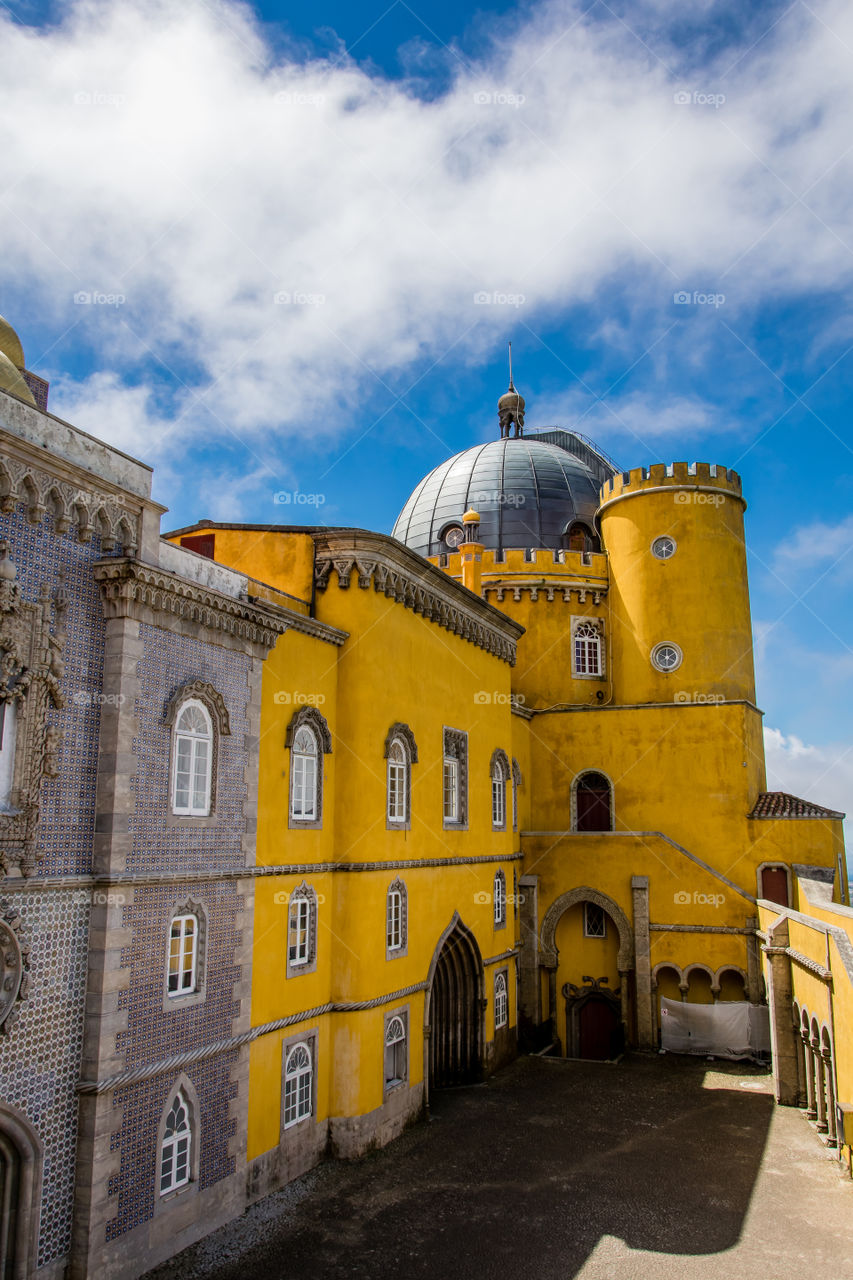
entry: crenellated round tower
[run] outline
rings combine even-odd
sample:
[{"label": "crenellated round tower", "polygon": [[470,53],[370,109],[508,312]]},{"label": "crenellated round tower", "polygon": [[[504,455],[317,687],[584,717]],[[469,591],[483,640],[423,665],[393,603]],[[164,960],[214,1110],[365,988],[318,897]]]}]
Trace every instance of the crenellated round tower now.
[{"label": "crenellated round tower", "polygon": [[745,507],[740,478],[735,472],[711,463],[661,464],[617,474],[603,485],[598,519],[610,566],[610,636],[614,703],[717,702],[742,699],[755,703],[755,688],[743,518]]}]

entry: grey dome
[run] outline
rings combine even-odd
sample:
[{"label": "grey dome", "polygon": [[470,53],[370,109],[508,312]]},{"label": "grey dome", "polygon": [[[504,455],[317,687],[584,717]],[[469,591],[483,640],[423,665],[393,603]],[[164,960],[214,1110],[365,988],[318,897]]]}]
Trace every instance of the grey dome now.
[{"label": "grey dome", "polygon": [[506,548],[561,548],[567,527],[577,519],[594,531],[594,515],[598,507],[600,482],[589,465],[559,445],[522,437],[497,440],[465,450],[438,466],[420,483],[406,503],[394,526],[393,536],[423,556],[434,556],[450,550],[443,537],[449,527],[460,526],[464,512],[471,506],[480,514],[479,542],[498,552]]}]

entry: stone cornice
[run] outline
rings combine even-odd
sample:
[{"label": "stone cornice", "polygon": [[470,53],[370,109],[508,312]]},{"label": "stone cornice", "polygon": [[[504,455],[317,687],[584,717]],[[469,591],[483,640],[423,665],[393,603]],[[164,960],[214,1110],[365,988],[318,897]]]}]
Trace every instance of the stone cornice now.
[{"label": "stone cornice", "polygon": [[348,589],[354,572],[360,589],[375,589],[511,665],[515,663],[517,642],[525,629],[415,553],[389,537],[362,530],[346,529],[315,531],[315,587],[321,592],[327,588],[331,572],[335,571],[340,589]]},{"label": "stone cornice", "polygon": [[269,650],[292,623],[286,611],[235,598],[181,578],[163,569],[126,557],[98,561],[93,569],[100,588],[106,618],[129,617],[159,625],[170,619],[191,622],[217,633]]}]

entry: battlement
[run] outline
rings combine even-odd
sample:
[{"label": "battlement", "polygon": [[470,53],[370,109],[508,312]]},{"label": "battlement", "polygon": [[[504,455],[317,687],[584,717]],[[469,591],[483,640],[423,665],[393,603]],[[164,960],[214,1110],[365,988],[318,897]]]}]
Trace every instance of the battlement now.
[{"label": "battlement", "polygon": [[[481,573],[483,578],[516,576],[536,574],[541,576],[602,581],[606,581],[609,573],[606,553],[598,552],[587,552],[567,550],[508,548],[502,554],[487,548],[481,551]],[[462,556],[459,551],[448,555],[429,557],[430,561],[445,571],[449,576],[462,578]]]},{"label": "battlement", "polygon": [[639,467],[627,472],[620,472],[604,483],[601,489],[601,506],[624,495],[635,492],[663,487],[693,487],[714,488],[742,499],[742,486],[739,474],[719,464],[676,462],[671,464],[654,464],[649,467]]}]

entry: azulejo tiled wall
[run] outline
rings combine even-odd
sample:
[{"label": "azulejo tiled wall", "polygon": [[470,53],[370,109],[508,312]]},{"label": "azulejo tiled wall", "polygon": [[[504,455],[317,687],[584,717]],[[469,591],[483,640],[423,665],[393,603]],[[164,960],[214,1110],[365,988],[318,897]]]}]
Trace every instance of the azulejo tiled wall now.
[{"label": "azulejo tiled wall", "polygon": [[80,1075],[87,968],[90,891],[86,888],[13,891],[7,881],[0,883],[0,902],[8,902],[21,916],[19,937],[30,949],[30,983],[28,999],[20,1004],[20,1013],[7,1036],[0,1037],[0,1074],[3,1100],[22,1112],[39,1133],[45,1149],[39,1247],[39,1266],[65,1255],[70,1243],[77,1137],[77,1083]]},{"label": "azulejo tiled wall", "polygon": [[[133,842],[127,865],[128,871],[169,872],[236,868],[242,864],[243,807],[246,797],[245,773],[249,658],[246,654],[143,623],[139,632],[145,648],[138,669],[137,735],[132,746],[140,767],[132,783],[136,799],[136,814],[131,820]],[[200,827],[190,823],[168,826],[169,794],[170,730],[165,720],[166,706],[181,686],[196,680],[209,682],[222,694],[229,713],[231,733],[219,737],[215,811],[215,825]]]}]

